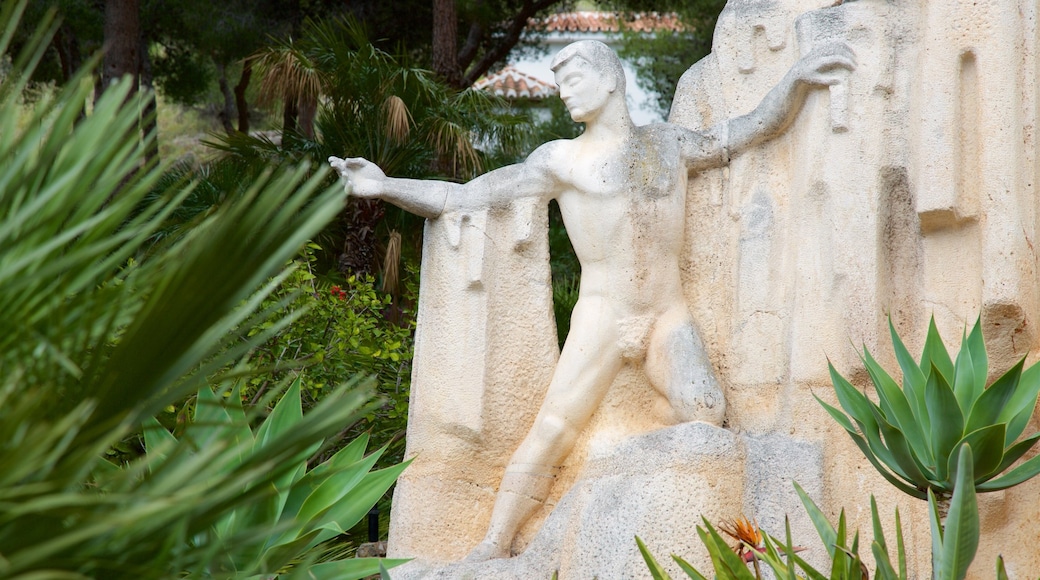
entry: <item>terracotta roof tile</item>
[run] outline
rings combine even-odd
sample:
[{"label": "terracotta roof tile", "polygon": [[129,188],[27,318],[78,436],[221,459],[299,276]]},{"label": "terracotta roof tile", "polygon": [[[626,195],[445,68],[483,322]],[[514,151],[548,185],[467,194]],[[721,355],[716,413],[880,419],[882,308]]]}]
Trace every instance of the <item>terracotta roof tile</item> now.
[{"label": "terracotta roof tile", "polygon": [[622,21],[628,28],[643,32],[648,32],[662,30],[682,30],[683,26],[675,13],[662,13],[652,12],[628,14],[613,12],[600,12],[585,11],[579,12],[558,13],[541,20],[532,19],[530,26],[548,32],[619,32]]},{"label": "terracotta roof tile", "polygon": [[520,71],[511,66],[507,66],[498,72],[482,78],[473,85],[475,89],[487,91],[498,96],[510,99],[521,98],[527,98],[539,100],[556,94],[558,90],[556,86]]}]

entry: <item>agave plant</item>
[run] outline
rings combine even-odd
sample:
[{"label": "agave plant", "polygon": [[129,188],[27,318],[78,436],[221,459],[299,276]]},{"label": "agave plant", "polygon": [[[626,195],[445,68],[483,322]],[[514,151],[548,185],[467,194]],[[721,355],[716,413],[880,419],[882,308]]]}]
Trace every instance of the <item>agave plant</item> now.
[{"label": "agave plant", "polygon": [[[362,436],[342,448],[329,459],[309,470],[307,461],[321,446],[320,440],[277,467],[278,476],[266,490],[256,490],[248,483],[240,492],[244,494],[257,494],[257,501],[227,509],[206,531],[184,539],[190,543],[236,547],[210,564],[209,575],[245,570],[272,575],[356,524],[383,495],[407,464],[371,472],[385,448],[364,456],[369,437]],[[198,466],[204,473],[195,473],[192,480],[198,480],[207,473],[228,473],[265,458],[269,449],[304,421],[299,378],[292,384],[263,423],[254,432],[243,408],[237,387],[219,397],[207,386],[199,390],[193,418],[178,439],[154,419],[149,420],[144,433],[147,453],[145,462],[152,473],[198,463],[201,456],[206,458],[205,465]],[[345,580],[378,574],[381,561],[389,568],[404,561],[369,558],[347,558],[309,565],[309,577]],[[362,410],[356,398],[343,402]],[[226,442],[219,454],[211,451],[222,442]],[[256,535],[256,529],[264,530],[266,534]]]},{"label": "agave plant", "polygon": [[943,506],[955,490],[957,458],[961,448],[969,444],[973,452],[973,485],[978,492],[998,491],[1019,484],[1040,473],[1040,457],[1034,457],[1009,470],[1040,438],[1040,432],[1018,440],[1029,423],[1040,391],[1040,367],[1034,365],[1024,371],[1024,358],[986,389],[988,361],[979,320],[963,339],[956,359],[951,359],[932,319],[920,361],[915,362],[890,322],[891,338],[903,377],[902,389],[864,347],[863,361],[875,388],[878,404],[872,401],[829,365],[832,381],[843,412],[817,398],[830,415],[844,428],[874,467],[896,488],[922,500],[932,491]]}]

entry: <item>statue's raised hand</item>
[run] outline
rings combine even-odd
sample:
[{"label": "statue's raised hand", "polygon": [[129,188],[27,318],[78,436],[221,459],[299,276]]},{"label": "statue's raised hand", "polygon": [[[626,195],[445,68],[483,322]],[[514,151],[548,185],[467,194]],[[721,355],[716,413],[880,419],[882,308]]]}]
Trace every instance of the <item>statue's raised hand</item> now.
[{"label": "statue's raised hand", "polygon": [[852,50],[847,44],[840,42],[834,42],[817,46],[808,54],[799,60],[797,64],[792,68],[791,72],[795,79],[804,83],[814,85],[834,85],[843,81],[847,72],[856,69],[855,55]]},{"label": "statue's raised hand", "polygon": [[384,172],[375,164],[363,158],[355,158],[343,159],[333,156],[328,159],[331,166],[346,182],[351,195],[364,198],[376,198],[381,196],[384,192],[385,183],[387,178]]}]

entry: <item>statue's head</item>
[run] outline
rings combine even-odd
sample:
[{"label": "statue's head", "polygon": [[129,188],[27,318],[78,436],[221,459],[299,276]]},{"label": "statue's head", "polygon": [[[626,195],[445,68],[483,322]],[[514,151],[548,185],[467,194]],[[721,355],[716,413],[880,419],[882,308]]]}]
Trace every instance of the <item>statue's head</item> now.
[{"label": "statue's head", "polygon": [[582,122],[594,119],[607,103],[615,99],[624,105],[625,85],[625,75],[619,58],[608,46],[601,42],[592,40],[585,40],[570,44],[560,51],[553,60],[550,66],[554,72],[556,81],[560,89],[560,94],[574,121]]}]

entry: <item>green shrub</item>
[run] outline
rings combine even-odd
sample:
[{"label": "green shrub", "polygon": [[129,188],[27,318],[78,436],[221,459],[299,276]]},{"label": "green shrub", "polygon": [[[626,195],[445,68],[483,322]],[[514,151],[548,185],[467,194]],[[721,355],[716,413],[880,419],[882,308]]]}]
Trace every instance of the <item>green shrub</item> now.
[{"label": "green shrub", "polygon": [[[244,393],[249,400],[258,401],[270,387],[289,377],[299,378],[305,408],[312,406],[345,379],[356,375],[372,377],[383,404],[371,410],[350,432],[351,437],[370,430],[374,445],[394,444],[387,454],[388,461],[399,462],[403,453],[403,435],[407,418],[414,325],[414,319],[409,312],[400,312],[401,323],[392,320],[391,311],[395,308],[389,295],[377,292],[372,277],[351,277],[336,284],[313,273],[316,247],[311,243],[294,262],[294,269],[265,302],[265,307],[275,308],[279,316],[295,316],[293,321],[262,343],[253,356],[254,365],[276,369],[250,379]],[[272,323],[266,322],[249,331],[251,335],[268,331]]]},{"label": "green shrub", "polygon": [[[284,302],[263,306],[287,273],[279,273],[304,243],[339,213],[346,199],[342,187],[322,187],[328,172],[307,167],[271,168],[247,184],[239,197],[200,216],[183,234],[151,242],[191,189],[185,183],[164,187],[151,204],[145,198],[156,190],[165,169],[144,162],[149,143],[139,137],[140,97],[130,97],[127,80],[107,88],[84,119],[78,115],[93,90],[87,70],[33,109],[30,121],[19,127],[17,99],[57,27],[53,20],[45,18],[0,85],[0,243],[0,475],[0,577],[24,580],[31,578],[180,578],[194,571],[215,577],[250,576],[267,567],[253,565],[256,542],[238,540],[271,536],[269,521],[236,517],[234,541],[211,531],[230,514],[262,513],[278,493],[281,480],[319,445],[358,417],[373,391],[353,383],[334,388],[300,421],[283,430],[269,429],[265,444],[250,454],[227,435],[214,437],[175,459],[148,455],[119,467],[104,459],[105,452],[169,405],[229,377],[249,378],[257,371],[239,361],[293,322],[293,316],[280,316]],[[0,61],[27,1],[23,0],[0,6]],[[246,562],[230,574],[221,563]],[[247,329],[266,328],[250,337]]]}]

